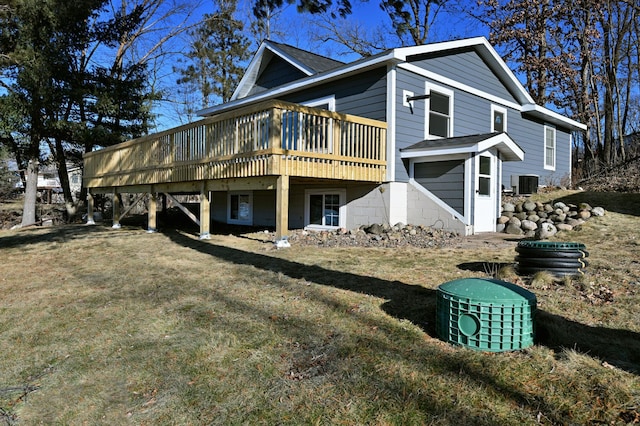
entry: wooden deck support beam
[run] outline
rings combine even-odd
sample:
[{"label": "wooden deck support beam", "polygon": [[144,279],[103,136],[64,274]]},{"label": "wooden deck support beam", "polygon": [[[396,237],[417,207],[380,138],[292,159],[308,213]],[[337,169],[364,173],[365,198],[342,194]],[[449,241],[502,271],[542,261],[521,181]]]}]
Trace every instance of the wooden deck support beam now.
[{"label": "wooden deck support beam", "polygon": [[121,217],[121,207],[122,205],[121,194],[114,190],[113,197],[113,222],[112,229],[120,229],[121,227],[120,221]]},{"label": "wooden deck support beam", "polygon": [[288,222],[289,200],[289,181],[290,179],[288,175],[281,175],[277,177],[276,194],[276,240],[275,242],[277,247],[289,247],[288,238]]},{"label": "wooden deck support beam", "polygon": [[190,211],[175,198],[175,197],[168,193],[165,193],[165,196],[169,198],[176,207],[177,207],[188,217],[198,226],[200,227],[200,220]]},{"label": "wooden deck support beam", "polygon": [[148,212],[148,225],[147,232],[152,233],[157,232],[157,194],[153,191],[149,193]]},{"label": "wooden deck support beam", "polygon": [[200,239],[210,239],[210,192],[206,188],[206,183],[203,183],[199,197],[200,199]]},{"label": "wooden deck support beam", "polygon": [[93,195],[89,190],[87,193],[87,225],[95,225],[94,214],[94,199]]}]

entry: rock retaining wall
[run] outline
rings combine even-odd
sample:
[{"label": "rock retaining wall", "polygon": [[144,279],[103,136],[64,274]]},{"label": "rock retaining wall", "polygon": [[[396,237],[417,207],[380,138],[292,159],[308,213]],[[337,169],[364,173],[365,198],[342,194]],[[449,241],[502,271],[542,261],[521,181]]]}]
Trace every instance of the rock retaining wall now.
[{"label": "rock retaining wall", "polygon": [[586,203],[581,203],[577,205],[559,202],[551,203],[544,203],[525,200],[516,202],[506,202],[502,204],[502,212],[497,222],[497,232],[504,232],[515,235],[523,235],[530,238],[545,239],[550,237],[561,231],[570,231],[580,226],[591,217],[603,216],[606,210],[601,207],[592,207]]}]

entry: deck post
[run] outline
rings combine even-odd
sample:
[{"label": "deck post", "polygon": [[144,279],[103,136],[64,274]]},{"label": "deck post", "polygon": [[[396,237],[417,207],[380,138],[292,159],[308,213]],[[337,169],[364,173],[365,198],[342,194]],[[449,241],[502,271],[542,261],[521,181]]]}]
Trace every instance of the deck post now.
[{"label": "deck post", "polygon": [[276,190],[276,239],[275,243],[277,247],[289,247],[288,238],[288,221],[289,199],[289,175],[279,175],[277,179]]},{"label": "deck post", "polygon": [[272,108],[271,110],[269,134],[269,143],[268,148],[270,149],[279,148],[285,148],[283,145],[284,141],[282,139],[282,110],[279,108]]},{"label": "deck post", "polygon": [[157,212],[157,194],[153,191],[149,193],[148,212],[148,227],[147,232],[152,233],[157,232],[156,216]]},{"label": "deck post", "polygon": [[94,198],[90,191],[88,191],[87,194],[87,225],[95,225],[94,216]]},{"label": "deck post", "polygon": [[112,229],[120,229],[121,227],[120,221],[121,217],[121,194],[115,190],[113,194],[113,222]]},{"label": "deck post", "polygon": [[200,239],[210,239],[210,192],[206,188],[206,183],[203,183],[200,193]]}]

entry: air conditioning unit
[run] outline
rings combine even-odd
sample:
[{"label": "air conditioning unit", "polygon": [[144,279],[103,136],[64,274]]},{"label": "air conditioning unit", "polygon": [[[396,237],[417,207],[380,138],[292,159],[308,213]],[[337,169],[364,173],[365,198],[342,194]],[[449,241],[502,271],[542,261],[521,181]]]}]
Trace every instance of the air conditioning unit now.
[{"label": "air conditioning unit", "polygon": [[519,195],[528,195],[536,193],[538,188],[539,179],[539,175],[528,174],[530,175],[511,175],[511,185],[514,194]]}]

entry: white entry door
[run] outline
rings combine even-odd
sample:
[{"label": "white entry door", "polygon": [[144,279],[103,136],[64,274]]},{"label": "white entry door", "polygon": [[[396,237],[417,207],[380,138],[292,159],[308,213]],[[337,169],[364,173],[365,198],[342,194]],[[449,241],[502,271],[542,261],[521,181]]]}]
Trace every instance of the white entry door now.
[{"label": "white entry door", "polygon": [[487,151],[480,154],[476,157],[475,178],[474,211],[474,233],[485,232],[495,232],[496,228],[497,212],[497,162],[498,160],[495,155]]}]

